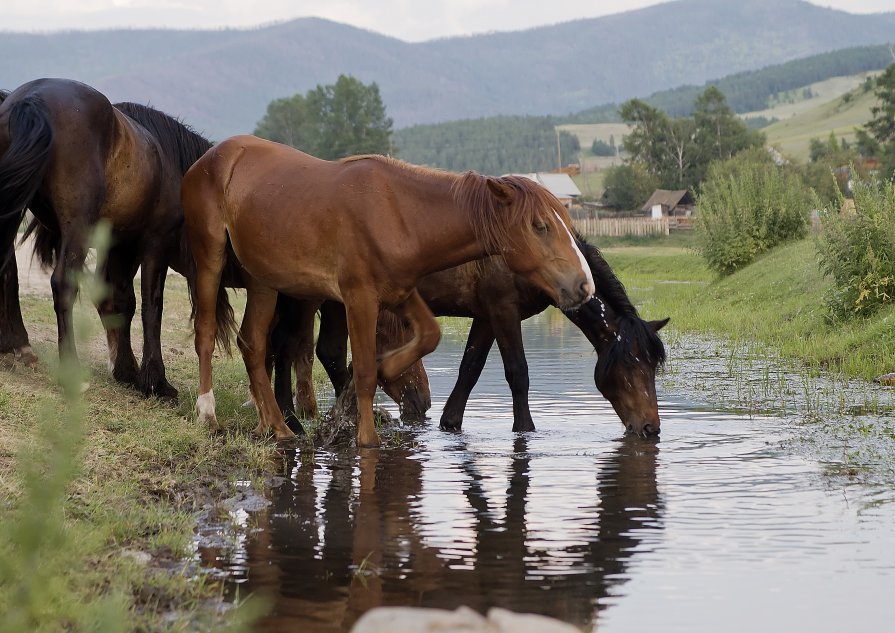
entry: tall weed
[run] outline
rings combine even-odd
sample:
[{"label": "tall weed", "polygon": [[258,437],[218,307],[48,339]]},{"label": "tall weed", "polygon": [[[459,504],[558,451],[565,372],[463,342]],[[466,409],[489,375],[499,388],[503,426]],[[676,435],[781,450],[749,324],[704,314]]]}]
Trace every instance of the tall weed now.
[{"label": "tall weed", "polygon": [[854,198],[854,212],[840,212],[844,200],[840,197],[838,205],[825,208],[821,215],[823,231],[816,243],[822,272],[833,280],[833,286],[827,296],[827,301],[833,317],[837,319],[869,315],[885,304],[895,302],[895,181],[855,180],[852,186]]},{"label": "tall weed", "polygon": [[810,210],[816,206],[816,197],[797,174],[788,172],[771,161],[765,151],[760,149],[743,152],[729,160],[713,163],[698,201],[698,215],[695,225],[696,250],[703,256],[711,269],[723,275],[728,275],[750,263],[760,254],[782,243],[804,237],[808,231]]}]

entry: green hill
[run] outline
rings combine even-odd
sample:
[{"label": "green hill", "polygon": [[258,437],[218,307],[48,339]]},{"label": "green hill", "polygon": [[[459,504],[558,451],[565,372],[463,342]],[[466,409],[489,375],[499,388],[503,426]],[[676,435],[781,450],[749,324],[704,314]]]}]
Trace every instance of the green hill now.
[{"label": "green hill", "polygon": [[827,139],[831,132],[849,142],[855,139],[855,130],[872,119],[871,109],[878,101],[872,90],[866,90],[863,86],[847,92],[820,105],[778,121],[765,128],[768,144],[777,148],[786,156],[801,162],[807,161],[809,157],[809,147],[811,138]]}]

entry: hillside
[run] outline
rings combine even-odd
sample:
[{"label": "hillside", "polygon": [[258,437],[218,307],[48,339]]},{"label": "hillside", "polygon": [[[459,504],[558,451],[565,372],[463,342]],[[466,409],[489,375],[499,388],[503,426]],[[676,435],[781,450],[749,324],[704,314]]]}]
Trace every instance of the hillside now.
[{"label": "hillside", "polygon": [[0,87],[11,88],[38,76],[64,76],[86,81],[115,99],[148,102],[179,117],[214,138],[252,130],[271,99],[305,92],[320,83],[332,83],[341,72],[379,85],[388,110],[398,126],[497,115],[563,115],[601,103],[616,102],[685,84],[703,84],[706,80],[841,48],[889,42],[895,32],[895,12],[873,15],[856,15],[816,6],[800,0],[678,0],[636,11],[515,32],[444,39],[414,44],[321,19],[302,19],[257,29],[208,31],[124,30],[30,34],[5,32],[0,39]]},{"label": "hillside", "polygon": [[825,141],[831,132],[849,142],[854,141],[856,128],[866,123],[872,118],[871,108],[879,102],[873,91],[867,91],[859,87],[813,108],[774,123],[763,130],[767,137],[767,143],[777,148],[786,156],[803,162],[808,160],[810,140],[816,138]]}]

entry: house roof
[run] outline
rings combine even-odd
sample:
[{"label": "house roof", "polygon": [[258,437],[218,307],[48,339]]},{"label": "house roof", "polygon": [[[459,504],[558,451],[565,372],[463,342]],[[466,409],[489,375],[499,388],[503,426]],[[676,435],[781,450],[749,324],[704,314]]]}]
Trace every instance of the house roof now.
[{"label": "house roof", "polygon": [[653,206],[658,205],[671,209],[681,204],[694,204],[695,200],[688,190],[672,190],[656,189],[645,204],[641,207],[641,211],[647,212],[651,210]]},{"label": "house roof", "polygon": [[555,196],[560,199],[575,198],[580,196],[581,192],[572,179],[568,174],[562,173],[539,172],[537,173],[528,173],[516,174],[530,179],[542,185]]}]

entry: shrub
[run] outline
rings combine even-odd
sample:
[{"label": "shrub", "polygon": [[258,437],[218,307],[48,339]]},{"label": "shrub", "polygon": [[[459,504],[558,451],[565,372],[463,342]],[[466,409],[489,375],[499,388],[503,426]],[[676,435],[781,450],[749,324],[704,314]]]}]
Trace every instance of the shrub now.
[{"label": "shrub", "polygon": [[853,181],[854,212],[839,213],[843,200],[841,196],[838,204],[825,208],[821,215],[823,231],[817,243],[817,248],[822,272],[833,280],[833,286],[826,297],[834,319],[854,316],[866,316],[885,304],[895,302],[895,183],[861,179]]},{"label": "shrub", "polygon": [[696,250],[705,258],[709,267],[722,275],[730,274],[753,261],[756,256],[784,242],[803,237],[807,234],[810,210],[816,206],[814,194],[797,174],[787,172],[773,163],[765,149],[759,148],[742,152],[729,160],[712,164],[698,200],[698,211],[695,227]]}]

